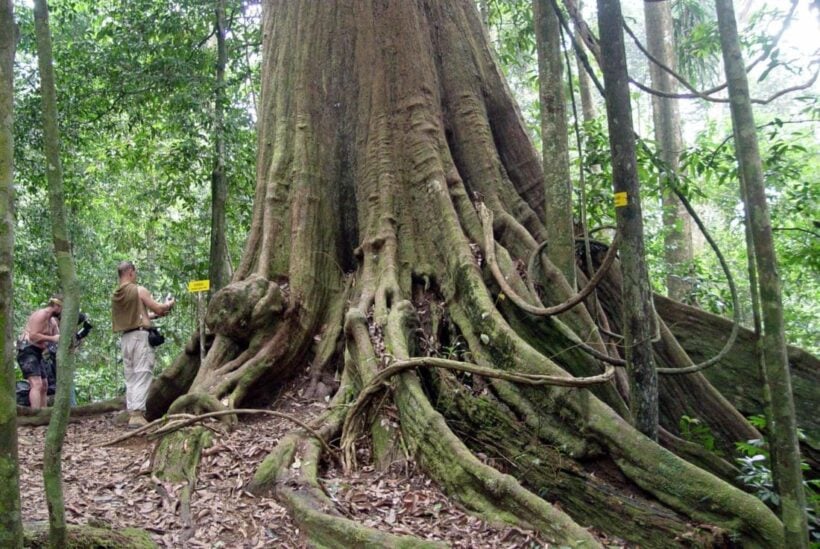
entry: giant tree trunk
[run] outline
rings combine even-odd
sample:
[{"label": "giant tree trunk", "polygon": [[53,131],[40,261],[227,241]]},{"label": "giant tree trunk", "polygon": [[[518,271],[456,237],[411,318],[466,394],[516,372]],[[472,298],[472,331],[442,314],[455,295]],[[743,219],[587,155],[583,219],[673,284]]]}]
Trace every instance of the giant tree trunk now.
[{"label": "giant tree trunk", "polygon": [[0,546],[14,548],[23,547],[23,536],[19,482],[16,418],[13,323],[13,303],[12,282],[14,241],[13,136],[13,64],[17,35],[14,21],[12,0],[1,0],[0,5],[0,362],[0,445]]},{"label": "giant tree trunk", "polygon": [[[735,537],[751,547],[782,544],[782,524],[762,503],[716,476],[731,477],[729,465],[664,432],[661,446],[630,427],[624,397],[600,361],[577,346],[580,340],[600,358],[616,352],[601,336],[583,304],[550,319],[521,311],[499,291],[499,281],[533,306],[563,302],[574,292],[555,265],[544,259],[527,284],[521,267],[546,238],[541,167],[481,30],[480,16],[471,0],[277,0],[263,3],[264,62],[259,127],[258,175],[252,226],[241,262],[230,285],[214,296],[206,318],[215,337],[201,366],[189,352],[179,358],[171,375],[153,385],[148,407],[155,416],[169,409],[209,410],[270,401],[284,382],[311,365],[312,394],[336,390],[325,413],[312,426],[327,442],[342,434],[347,457],[356,456],[350,445],[370,443],[377,463],[393,453],[398,442],[452,498],[481,517],[537,529],[546,539],[562,545],[599,545],[585,526],[649,546],[723,543]],[[260,468],[250,488],[273,491],[317,544],[415,546],[421,541],[379,533],[340,515],[317,481],[323,448],[312,434],[300,430],[283,439]],[[378,405],[364,419],[351,404],[380,370],[393,361],[444,354],[444,347],[461,349],[454,358],[487,368],[488,375],[468,375],[430,368],[403,371],[387,382],[400,429],[384,421]],[[714,398],[707,413],[729,417],[716,437],[726,444],[754,431],[725,400]],[[696,416],[701,402],[686,389],[713,390],[701,377],[679,379],[668,397],[685,403]],[[681,367],[689,358],[671,340],[656,354],[665,366]],[[494,378],[508,372],[550,377],[549,385],[533,386]],[[502,472],[478,460],[477,453],[521,457]],[[586,388],[569,386],[589,375],[603,382]],[[504,280],[494,278],[487,252],[493,253]],[[608,310],[620,309],[620,295],[613,295]],[[482,222],[494,218],[486,241]]]},{"label": "giant tree trunk", "polygon": [[74,360],[69,351],[72,344],[78,316],[80,292],[73,259],[71,242],[68,232],[64,194],[57,109],[57,101],[47,0],[35,0],[34,8],[38,63],[41,81],[41,92],[43,100],[44,154],[47,164],[46,170],[53,241],[57,266],[63,293],[63,306],[60,327],[60,338],[56,360],[60,367],[55,402],[46,436],[43,459],[43,476],[49,516],[49,547],[60,548],[67,546],[67,532],[61,470],[62,448],[70,411],[70,392],[74,377]]}]

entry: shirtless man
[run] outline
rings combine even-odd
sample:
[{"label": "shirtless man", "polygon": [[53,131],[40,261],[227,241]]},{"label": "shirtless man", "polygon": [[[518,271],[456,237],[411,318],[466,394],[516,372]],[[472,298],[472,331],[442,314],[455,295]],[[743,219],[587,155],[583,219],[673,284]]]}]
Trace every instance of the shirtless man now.
[{"label": "shirtless man", "polygon": [[118,266],[119,284],[112,297],[112,311],[113,331],[122,333],[121,345],[125,374],[127,408],[130,414],[129,427],[135,428],[147,423],[144,416],[148,391],[152,379],[154,362],[154,351],[148,341],[148,329],[152,324],[150,319],[166,315],[174,307],[175,301],[172,297],[165,303],[156,302],[149,291],[136,283],[137,272],[133,262],[123,261]]},{"label": "shirtless man", "polygon": [[57,343],[59,339],[59,318],[62,311],[62,297],[56,294],[49,301],[47,306],[32,313],[27,321],[22,334],[18,341],[17,360],[25,378],[30,385],[29,400],[31,408],[39,408],[47,406],[47,372],[43,357],[43,352],[49,343]]}]

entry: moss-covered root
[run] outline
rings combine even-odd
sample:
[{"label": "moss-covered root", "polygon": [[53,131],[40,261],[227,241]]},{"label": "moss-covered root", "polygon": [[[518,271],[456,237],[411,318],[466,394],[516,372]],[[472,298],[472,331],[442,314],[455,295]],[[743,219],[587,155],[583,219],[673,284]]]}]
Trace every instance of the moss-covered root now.
[{"label": "moss-covered root", "polygon": [[[253,479],[246,488],[256,494],[272,492],[300,526],[315,547],[396,547],[441,547],[441,545],[416,538],[396,536],[366,527],[341,515],[319,485],[317,477],[320,454],[320,444],[302,431],[294,431],[283,438],[257,469]],[[340,387],[327,410],[311,424],[326,441],[339,433],[348,405],[356,395],[353,384],[350,380],[351,365],[346,365]]]},{"label": "moss-covered root", "polygon": [[[441,415],[433,409],[423,391],[415,374],[406,373],[399,376],[394,399],[399,409],[403,434],[424,468],[443,488],[452,497],[477,514],[494,523],[506,523],[536,530],[551,542],[576,547],[599,547],[598,541],[586,530],[564,513],[524,488],[514,478],[480,462],[450,429]],[[386,342],[391,353],[399,359],[407,358],[407,337],[412,310],[410,302],[400,301],[391,312],[386,332]]]},{"label": "moss-covered root", "polygon": [[408,536],[398,536],[367,527],[356,521],[343,517],[318,484],[317,475],[321,446],[313,439],[307,439],[295,434],[287,437],[279,444],[266,465],[276,470],[276,481],[274,485],[274,495],[288,510],[293,518],[300,526],[314,547],[408,548],[440,548],[446,545]]},{"label": "moss-covered root", "polygon": [[202,450],[210,445],[211,439],[210,431],[200,426],[169,433],[158,444],[154,454],[153,468],[157,477],[172,482],[186,482],[180,493],[180,518],[184,527],[183,538],[186,539],[195,533],[191,511],[191,497],[195,489],[197,477],[198,466],[200,462]]},{"label": "moss-covered root", "polygon": [[[776,516],[758,499],[726,483],[709,473],[676,456],[633,429],[623,420],[612,413],[606,413],[601,410],[592,410],[590,430],[598,434],[605,442],[619,467],[627,477],[668,506],[695,519],[720,526],[739,538],[744,547],[784,547],[783,526]],[[593,406],[605,407],[600,403],[594,402]]]},{"label": "moss-covered root", "polygon": [[[148,533],[142,530],[128,528],[115,531],[107,528],[85,525],[69,525],[67,530],[68,542],[66,549],[153,549],[157,547],[150,537]],[[48,548],[48,523],[42,522],[25,524],[24,547],[32,549]]]},{"label": "moss-covered root", "polygon": [[[554,444],[542,442],[528,425],[530,421],[523,422],[489,395],[476,396],[449,372],[439,372],[436,404],[453,427],[474,451],[503,459],[510,473],[518,478],[530,489],[548,501],[559,504],[567,514],[599,530],[643,547],[721,547],[727,543],[727,532],[709,525],[695,524],[686,516],[672,511],[641,491],[622,489],[627,480],[617,473],[615,464],[605,456],[585,456],[579,461]],[[537,422],[541,419],[534,409],[527,414]],[[508,385],[508,391],[517,391],[516,387]]]}]

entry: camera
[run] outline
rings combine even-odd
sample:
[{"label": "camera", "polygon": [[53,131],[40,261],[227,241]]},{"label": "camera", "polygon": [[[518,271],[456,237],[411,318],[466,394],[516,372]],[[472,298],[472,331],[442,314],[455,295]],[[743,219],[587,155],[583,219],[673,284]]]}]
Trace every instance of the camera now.
[{"label": "camera", "polygon": [[78,318],[78,326],[81,326],[79,330],[75,334],[76,341],[80,341],[88,335],[94,326],[90,323],[86,314],[80,311]]}]

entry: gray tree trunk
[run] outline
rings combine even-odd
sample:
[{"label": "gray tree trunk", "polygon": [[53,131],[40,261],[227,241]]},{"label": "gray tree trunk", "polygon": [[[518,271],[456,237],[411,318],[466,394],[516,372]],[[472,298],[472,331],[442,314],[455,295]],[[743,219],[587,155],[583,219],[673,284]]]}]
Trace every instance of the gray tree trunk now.
[{"label": "gray tree trunk", "polygon": [[0,367],[0,547],[21,548],[23,544],[23,533],[21,515],[16,417],[13,323],[13,296],[12,283],[14,242],[13,139],[13,66],[16,37],[12,0],[0,0],[0,359],[2,363]]},{"label": "gray tree trunk", "polygon": [[732,0],[716,0],[716,4],[721,44],[731,103],[730,104],[744,200],[746,204],[757,269],[763,327],[762,342],[764,367],[770,390],[773,423],[770,430],[769,444],[772,449],[772,468],[776,488],[780,496],[781,517],[784,525],[786,546],[796,548],[808,547],[808,531],[796,423],[785,335],[781,292],[770,219],[765,193],[765,184],[747,78],[740,48],[736,22]]},{"label": "gray tree trunk", "polygon": [[[582,117],[584,122],[588,122],[596,117],[596,110],[592,93],[592,83],[584,65],[579,55],[575,52],[576,63],[578,71],[579,91],[582,109]],[[579,10],[583,10],[583,1],[579,1],[578,6]],[[579,40],[579,44],[583,44],[583,40]],[[575,27],[575,32],[578,32],[577,27]],[[574,19],[572,24],[575,26]]]},{"label": "gray tree trunk", "polygon": [[549,244],[547,249],[550,259],[562,272],[572,288],[576,287],[573,219],[572,212],[572,188],[569,165],[567,118],[561,55],[560,24],[549,0],[533,0],[533,13],[538,61],[540,109],[543,166],[545,175],[546,225]]},{"label": "gray tree trunk", "polygon": [[622,24],[622,14],[619,0],[598,0],[598,21],[602,51],[607,52],[602,57],[609,135],[612,158],[617,227],[622,236],[621,263],[623,274],[623,294],[624,330],[627,366],[630,380],[630,409],[635,426],[648,437],[657,440],[658,428],[658,380],[652,352],[653,327],[655,323],[650,283],[645,259],[642,214],[637,167],[636,149],[631,111]]},{"label": "gray tree trunk", "polygon": [[227,62],[226,31],[225,0],[218,0],[216,10],[217,61],[216,70],[214,117],[215,156],[212,177],[212,212],[209,275],[211,291],[215,292],[227,285],[232,275],[226,239],[226,208],[228,188],[225,157],[226,153],[225,146],[224,112],[225,96],[225,70]]},{"label": "gray tree trunk", "polygon": [[489,8],[487,0],[479,0],[479,10],[482,22],[486,31],[489,29]]},{"label": "gray tree trunk", "polygon": [[60,326],[61,335],[56,359],[59,369],[56,398],[46,436],[43,459],[43,473],[49,517],[49,547],[60,548],[67,546],[67,532],[61,470],[62,447],[70,411],[70,391],[74,376],[74,360],[69,352],[77,322],[79,307],[79,286],[75,270],[66,218],[57,110],[57,101],[47,0],[35,0],[34,5],[36,39],[43,108],[44,142],[51,222],[55,254],[63,295],[63,308]]},{"label": "gray tree trunk", "polygon": [[[692,240],[692,220],[680,201],[669,187],[670,180],[679,168],[679,161],[683,148],[678,99],[653,96],[652,100],[655,137],[660,156],[671,173],[662,174],[664,242],[664,252],[667,271],[666,285],[669,297],[681,301],[691,292],[692,285],[688,277],[693,257]],[[644,2],[648,51],[665,66],[675,70],[677,64],[670,2]],[[676,81],[670,74],[654,63],[649,62],[652,87],[661,91],[672,93],[677,91]]]}]

